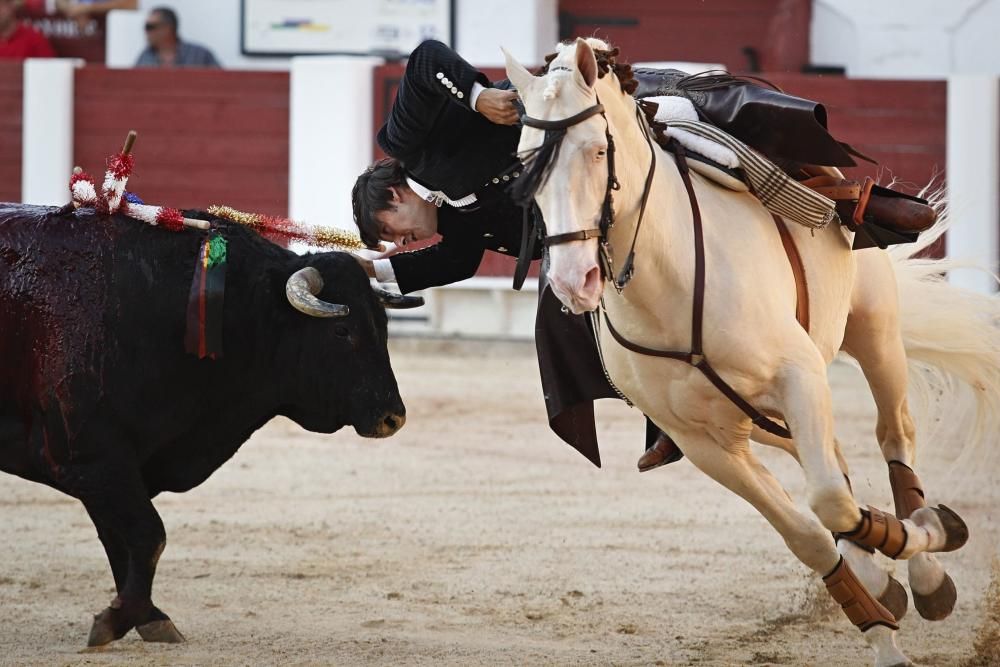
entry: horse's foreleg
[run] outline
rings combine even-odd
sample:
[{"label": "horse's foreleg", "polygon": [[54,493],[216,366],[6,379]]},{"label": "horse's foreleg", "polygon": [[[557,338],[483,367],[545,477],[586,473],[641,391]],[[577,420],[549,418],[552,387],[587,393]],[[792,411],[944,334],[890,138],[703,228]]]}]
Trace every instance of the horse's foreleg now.
[{"label": "horse's foreleg", "polygon": [[853,573],[848,561],[840,557],[831,534],[815,518],[802,514],[769,470],[754,457],[746,440],[724,447],[701,432],[679,434],[678,439],[684,443],[684,453],[694,465],[721,484],[746,500],[758,510],[781,535],[788,547],[798,559],[823,578],[831,595],[841,605],[849,619],[863,632],[866,640],[876,653],[877,667],[911,664],[895,644],[896,624],[891,612],[879,603]]},{"label": "horse's foreleg", "polygon": [[[916,510],[925,506],[923,489],[912,468],[915,462],[915,432],[907,402],[907,363],[898,320],[898,305],[893,272],[885,255],[873,252],[859,254],[859,285],[852,297],[852,308],[845,333],[844,348],[860,365],[872,392],[878,411],[876,435],[888,467],[897,518],[909,518]],[[954,583],[936,558],[928,553],[918,553],[908,561],[910,587],[914,594],[914,604],[921,616],[931,620],[940,620],[951,614],[957,597]]]}]

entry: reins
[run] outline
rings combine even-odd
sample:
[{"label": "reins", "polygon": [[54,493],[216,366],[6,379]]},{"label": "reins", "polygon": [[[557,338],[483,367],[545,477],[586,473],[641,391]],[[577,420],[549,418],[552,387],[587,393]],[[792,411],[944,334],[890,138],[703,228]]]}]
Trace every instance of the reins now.
[{"label": "reins", "polygon": [[[793,437],[788,429],[760,412],[744,399],[714,371],[703,352],[703,328],[706,269],[703,225],[700,209],[690,176],[685,150],[676,140],[671,139],[665,148],[674,154],[677,168],[687,192],[692,212],[695,250],[695,275],[692,310],[691,350],[687,352],[660,350],[643,346],[628,340],[615,329],[602,305],[602,312],[607,328],[616,342],[629,351],[648,356],[678,360],[689,364],[700,371],[708,380],[758,427],[767,432],[785,438]],[[614,223],[613,197],[612,192],[621,188],[615,172],[613,139],[603,105],[598,100],[596,104],[568,118],[556,120],[543,120],[524,115],[521,120],[525,126],[546,130],[546,142],[562,141],[558,138],[548,136],[549,131],[564,134],[567,129],[599,113],[605,118],[608,145],[608,179],[599,227],[545,237],[545,247],[594,238],[600,239],[599,251],[603,276],[621,293],[634,274],[634,260],[636,244],[651,189],[655,170],[656,156],[650,130],[640,109],[636,106],[636,119],[650,148],[651,159],[641,199],[639,214],[629,251],[618,277],[614,275],[608,239],[609,232]],[[518,272],[521,268],[527,241],[522,238],[522,254],[518,260]],[[557,150],[557,145],[549,155],[552,159]],[[528,233],[527,210],[525,232]],[[544,170],[552,165],[540,165]]]}]

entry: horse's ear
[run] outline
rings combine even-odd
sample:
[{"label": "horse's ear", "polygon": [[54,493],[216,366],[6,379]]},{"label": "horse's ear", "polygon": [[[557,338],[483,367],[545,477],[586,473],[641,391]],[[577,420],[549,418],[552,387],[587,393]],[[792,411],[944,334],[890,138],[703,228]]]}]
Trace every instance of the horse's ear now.
[{"label": "horse's ear", "polygon": [[577,69],[584,82],[587,87],[593,87],[597,79],[598,69],[595,55],[590,45],[583,38],[577,38],[576,45],[576,60]]},{"label": "horse's ear", "polygon": [[536,78],[508,52],[505,48],[501,47],[506,63],[506,70],[508,78],[518,91],[526,92]]}]

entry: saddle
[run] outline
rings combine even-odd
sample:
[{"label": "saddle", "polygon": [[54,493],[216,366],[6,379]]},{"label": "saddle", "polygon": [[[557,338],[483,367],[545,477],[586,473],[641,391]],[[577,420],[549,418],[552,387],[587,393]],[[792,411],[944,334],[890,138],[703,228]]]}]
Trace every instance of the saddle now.
[{"label": "saddle", "polygon": [[[786,160],[784,170],[800,184],[831,200],[839,222],[855,233],[853,250],[876,247],[884,249],[890,245],[915,242],[922,231],[929,229],[937,219],[936,213],[926,200],[877,185],[869,176],[863,182],[847,179],[835,168],[807,164],[790,167]],[[639,102],[658,142],[664,149],[672,138],[685,146],[692,169],[720,185],[735,191],[752,191],[760,196],[741,167],[739,158],[728,146],[683,129],[697,124],[699,114],[694,101],[687,96],[667,95],[643,98]],[[778,211],[793,220],[797,217],[787,211]],[[765,206],[774,210],[767,199],[760,197]]]}]

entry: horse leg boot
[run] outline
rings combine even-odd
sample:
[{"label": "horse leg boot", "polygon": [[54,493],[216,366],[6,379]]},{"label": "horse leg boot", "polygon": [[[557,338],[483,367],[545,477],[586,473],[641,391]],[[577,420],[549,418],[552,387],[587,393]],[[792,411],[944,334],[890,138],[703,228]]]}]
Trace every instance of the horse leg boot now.
[{"label": "horse leg boot", "polygon": [[849,619],[862,631],[866,641],[876,653],[876,667],[893,667],[911,664],[895,643],[897,625],[892,613],[877,601],[851,572],[850,568],[838,552],[830,533],[813,517],[802,514],[772,473],[752,455],[747,442],[721,445],[705,434],[693,431],[679,434],[685,444],[685,454],[695,466],[754,506],[781,535],[788,547],[798,559],[823,578],[831,594],[841,605]]},{"label": "horse leg boot", "polygon": [[[922,484],[911,467],[915,457],[915,432],[907,402],[908,371],[905,351],[900,332],[895,274],[885,253],[857,253],[859,284],[852,294],[852,305],[845,332],[844,350],[858,361],[871,389],[878,411],[876,435],[884,457],[887,462],[897,518],[906,519],[925,506]],[[909,580],[915,607],[922,617],[932,620],[939,620],[951,615],[957,596],[954,583],[938,560],[931,553],[919,553],[908,560]]]},{"label": "horse leg boot", "polygon": [[[909,561],[910,583],[913,592],[914,606],[922,617],[929,620],[942,620],[950,615],[957,600],[957,591],[954,582],[944,569],[931,554],[920,554]],[[922,486],[916,473],[908,465],[896,460],[888,462],[890,483],[892,489],[897,518],[910,517],[915,512],[926,507]]]}]

